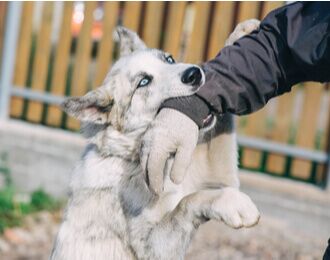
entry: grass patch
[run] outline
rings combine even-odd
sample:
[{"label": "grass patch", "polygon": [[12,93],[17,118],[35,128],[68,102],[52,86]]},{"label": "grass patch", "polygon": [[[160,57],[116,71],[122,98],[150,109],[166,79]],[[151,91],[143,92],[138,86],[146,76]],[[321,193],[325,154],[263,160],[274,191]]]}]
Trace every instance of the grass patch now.
[{"label": "grass patch", "polygon": [[7,228],[21,225],[23,220],[26,215],[43,210],[52,211],[58,210],[62,206],[62,202],[57,200],[52,197],[47,193],[41,189],[36,190],[30,194],[19,194],[14,188],[9,165],[8,160],[8,153],[4,152],[0,152],[0,175],[3,179],[4,187],[0,189],[0,235]]},{"label": "grass patch", "polygon": [[6,187],[0,191],[0,234],[7,228],[21,225],[23,220],[26,215],[43,210],[52,211],[59,209],[61,205],[61,203],[53,198],[48,194],[41,189],[36,191],[32,193],[30,197],[30,201],[26,202],[21,202],[17,199],[15,190],[11,187]]}]

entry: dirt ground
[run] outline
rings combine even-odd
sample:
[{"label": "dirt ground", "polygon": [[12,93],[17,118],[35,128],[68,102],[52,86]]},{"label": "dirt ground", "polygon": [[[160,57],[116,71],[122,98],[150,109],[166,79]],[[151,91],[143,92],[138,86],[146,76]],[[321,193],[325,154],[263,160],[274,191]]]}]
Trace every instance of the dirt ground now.
[{"label": "dirt ground", "polygon": [[[326,246],[326,241],[319,241],[315,238],[309,237],[287,227],[284,223],[262,216],[260,223],[255,227],[248,229],[234,230],[227,227],[222,223],[210,222],[202,226],[197,232],[186,257],[187,260],[215,260],[219,259],[242,260],[240,259],[248,260],[259,259],[266,260],[270,259],[275,260],[321,260]],[[0,259],[7,260],[43,260],[48,258],[57,229],[60,218],[60,213],[55,214],[51,214],[47,212],[42,212],[32,216],[27,216],[24,227],[8,229],[4,233],[0,238]]]}]

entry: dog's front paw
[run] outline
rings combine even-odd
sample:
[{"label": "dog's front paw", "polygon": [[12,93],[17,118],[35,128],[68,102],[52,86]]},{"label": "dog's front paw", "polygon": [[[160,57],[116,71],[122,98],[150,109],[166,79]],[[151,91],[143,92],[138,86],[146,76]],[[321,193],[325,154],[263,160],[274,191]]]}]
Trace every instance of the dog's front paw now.
[{"label": "dog's front paw", "polygon": [[226,46],[232,45],[233,43],[242,37],[246,35],[251,33],[253,31],[258,29],[260,25],[260,21],[256,19],[251,19],[247,20],[238,24],[228,38],[225,43]]},{"label": "dog's front paw", "polygon": [[245,194],[234,188],[228,187],[223,189],[223,194],[215,200],[212,204],[212,209],[214,214],[215,219],[224,221],[228,225],[233,228],[250,227],[255,225],[259,222],[260,214],[257,208],[250,198]]}]

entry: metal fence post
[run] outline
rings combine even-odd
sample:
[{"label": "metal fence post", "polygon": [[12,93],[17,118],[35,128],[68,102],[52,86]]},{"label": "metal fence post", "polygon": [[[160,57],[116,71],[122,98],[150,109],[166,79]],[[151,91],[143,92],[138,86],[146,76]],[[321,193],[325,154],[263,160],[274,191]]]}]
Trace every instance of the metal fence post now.
[{"label": "metal fence post", "polygon": [[4,120],[8,119],[9,115],[10,95],[11,97],[10,91],[12,84],[15,62],[15,58],[16,48],[18,39],[20,20],[21,8],[22,2],[9,2],[6,17],[4,40],[1,63],[0,80],[0,120]]},{"label": "metal fence post", "polygon": [[328,153],[328,160],[326,173],[325,182],[325,186],[326,192],[327,190],[330,194],[330,153]]}]

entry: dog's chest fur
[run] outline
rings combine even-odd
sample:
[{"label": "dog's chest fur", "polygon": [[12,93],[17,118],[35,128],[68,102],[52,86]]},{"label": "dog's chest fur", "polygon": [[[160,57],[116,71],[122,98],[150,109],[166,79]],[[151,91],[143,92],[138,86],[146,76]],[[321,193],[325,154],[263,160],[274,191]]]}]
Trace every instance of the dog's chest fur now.
[{"label": "dog's chest fur", "polygon": [[[175,207],[182,197],[189,192],[180,185],[175,185],[167,178],[165,182],[165,191],[160,197],[156,197],[148,188],[145,182],[141,167],[138,162],[130,162],[118,157],[101,157],[96,150],[96,146],[91,145],[86,148],[86,152],[81,161],[75,169],[71,184],[71,195],[62,225],[57,238],[57,251],[63,253],[63,259],[102,259],[135,259],[136,251],[145,251],[145,240],[149,229]],[[62,259],[58,256],[53,252],[54,259]],[[92,246],[100,247],[99,251],[95,248],[88,250]],[[86,256],[86,252],[97,255]],[[98,251],[103,253],[98,255]]]},{"label": "dog's chest fur", "polygon": [[88,148],[83,160],[79,163],[74,172],[71,185],[71,195],[62,225],[58,234],[56,250],[53,254],[54,259],[128,259],[132,258],[131,251],[127,248],[128,242],[127,225],[120,199],[119,187],[125,171],[120,159],[116,158],[111,158],[105,159],[101,157],[92,149]]}]

